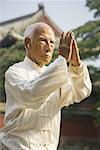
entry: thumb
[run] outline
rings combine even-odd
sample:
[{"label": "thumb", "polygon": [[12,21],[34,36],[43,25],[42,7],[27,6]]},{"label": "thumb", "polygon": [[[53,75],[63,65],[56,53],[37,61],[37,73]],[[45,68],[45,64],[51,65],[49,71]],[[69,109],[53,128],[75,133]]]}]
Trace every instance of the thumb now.
[{"label": "thumb", "polygon": [[77,43],[76,43],[75,39],[73,39],[72,44],[72,50],[77,51],[78,49]]}]

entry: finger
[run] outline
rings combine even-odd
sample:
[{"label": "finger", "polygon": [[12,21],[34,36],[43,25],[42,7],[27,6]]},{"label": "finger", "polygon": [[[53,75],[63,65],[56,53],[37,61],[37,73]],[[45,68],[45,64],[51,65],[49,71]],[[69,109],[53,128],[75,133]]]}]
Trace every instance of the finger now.
[{"label": "finger", "polygon": [[65,37],[65,41],[66,45],[68,45],[70,48],[71,38],[72,40],[71,34],[72,33],[68,32]]},{"label": "finger", "polygon": [[71,32],[70,32],[68,40],[69,46],[70,46],[72,39],[72,37]]},{"label": "finger", "polygon": [[65,41],[67,41],[69,36],[70,32],[68,31],[65,36]]},{"label": "finger", "polygon": [[77,45],[76,41],[74,39],[72,45],[73,48],[71,58],[70,60],[74,60],[72,61],[75,65],[79,65],[81,60],[80,59],[79,51]]},{"label": "finger", "polygon": [[74,36],[74,33],[72,31],[68,31],[67,34],[69,38],[70,34]]},{"label": "finger", "polygon": [[78,50],[77,41],[76,43],[75,39],[73,39],[72,48],[73,50],[77,51]]},{"label": "finger", "polygon": [[72,36],[74,36],[74,32],[71,31]]},{"label": "finger", "polygon": [[75,37],[73,32],[71,32],[71,36],[74,41],[75,39]]},{"label": "finger", "polygon": [[[72,51],[74,50],[72,49],[73,40],[72,37],[70,37],[70,46],[69,47],[70,47],[70,52],[69,51],[68,62],[70,62],[71,59],[71,56],[72,56]],[[70,35],[71,36],[71,35]]]},{"label": "finger", "polygon": [[68,31],[65,35],[65,37],[63,34],[63,39],[64,41],[64,37],[66,42],[69,37],[71,33],[71,31]]},{"label": "finger", "polygon": [[70,32],[71,31],[69,31],[65,34],[69,36]]},{"label": "finger", "polygon": [[63,32],[60,39],[60,44],[63,42],[64,38],[64,32]]},{"label": "finger", "polygon": [[72,48],[72,49],[75,48],[73,49],[77,48],[77,44],[75,39],[74,34],[75,33],[71,32],[70,33],[69,41]]}]

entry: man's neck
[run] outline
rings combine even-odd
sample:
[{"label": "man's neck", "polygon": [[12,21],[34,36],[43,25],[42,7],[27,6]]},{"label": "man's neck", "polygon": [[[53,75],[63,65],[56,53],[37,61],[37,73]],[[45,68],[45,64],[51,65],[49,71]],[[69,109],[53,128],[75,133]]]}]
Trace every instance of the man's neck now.
[{"label": "man's neck", "polygon": [[31,56],[27,54],[27,57],[37,64],[40,68],[43,67],[43,64],[42,64],[36,60],[36,59],[31,57]]}]

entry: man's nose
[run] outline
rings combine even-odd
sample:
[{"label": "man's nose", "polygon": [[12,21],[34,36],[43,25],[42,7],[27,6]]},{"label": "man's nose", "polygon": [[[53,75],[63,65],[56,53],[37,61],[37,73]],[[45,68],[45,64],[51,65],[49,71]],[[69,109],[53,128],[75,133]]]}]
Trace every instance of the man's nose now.
[{"label": "man's nose", "polygon": [[52,51],[52,46],[50,42],[51,41],[47,41],[46,47],[46,51]]}]

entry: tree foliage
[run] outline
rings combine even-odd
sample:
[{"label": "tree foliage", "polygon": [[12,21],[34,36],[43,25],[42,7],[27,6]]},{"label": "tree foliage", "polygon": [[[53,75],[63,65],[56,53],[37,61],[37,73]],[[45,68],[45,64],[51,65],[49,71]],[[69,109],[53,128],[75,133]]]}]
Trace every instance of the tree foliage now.
[{"label": "tree foliage", "polygon": [[90,11],[94,10],[95,11],[94,16],[95,18],[100,17],[100,0],[86,0],[86,6],[89,7]]},{"label": "tree foliage", "polygon": [[90,21],[88,22],[84,25],[72,31],[75,33],[76,39],[77,40],[80,51],[80,52],[82,59],[85,59],[91,57],[91,56],[96,57],[99,55],[100,49],[100,45],[99,47],[100,43],[100,20],[95,20],[97,21]]},{"label": "tree foliage", "polygon": [[23,58],[25,54],[24,53],[24,48],[22,49],[21,50],[22,46],[22,42],[17,42],[16,44],[9,48],[0,48],[0,101],[5,101],[5,97],[4,84],[4,78],[5,72],[9,67],[10,66],[17,62],[21,61]]},{"label": "tree foliage", "polygon": [[2,48],[6,48],[11,46],[16,43],[17,40],[15,40],[17,39],[11,36],[12,35],[8,35],[0,41],[0,47]]}]

